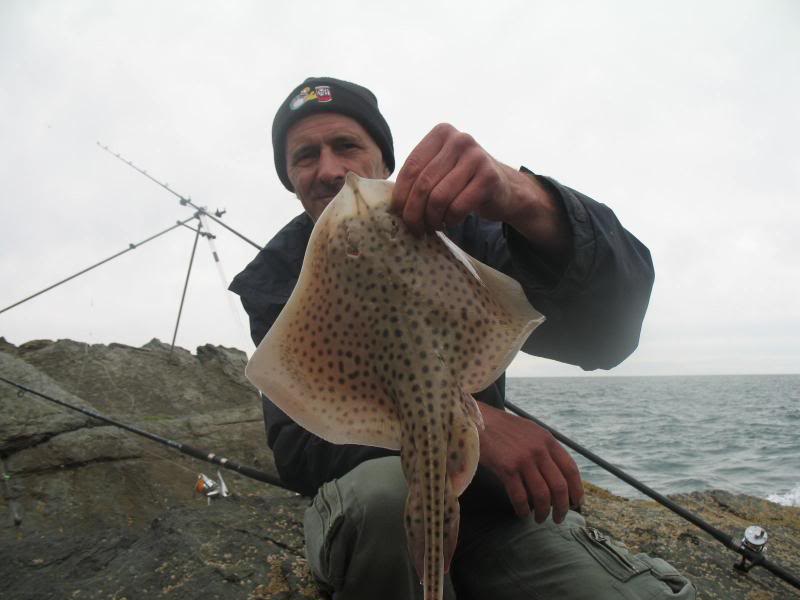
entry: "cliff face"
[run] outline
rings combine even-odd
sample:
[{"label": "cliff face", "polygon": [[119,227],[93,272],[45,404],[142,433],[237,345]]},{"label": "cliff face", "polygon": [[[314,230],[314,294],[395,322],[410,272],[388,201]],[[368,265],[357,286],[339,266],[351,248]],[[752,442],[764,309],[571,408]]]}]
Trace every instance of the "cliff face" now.
[{"label": "cliff face", "polygon": [[[216,467],[181,455],[176,451],[27,394],[0,382],[0,456],[5,479],[0,506],[0,576],[4,598],[149,598],[312,599],[324,597],[314,584],[303,557],[302,516],[306,499],[229,472],[222,473],[234,496],[210,502],[192,493],[199,472],[216,476]],[[219,453],[274,474],[274,466],[265,443],[260,404],[255,391],[244,378],[245,355],[241,351],[206,345],[193,354],[177,347],[171,355],[168,346],[154,340],[140,349],[116,344],[91,345],[70,341],[35,341],[16,347],[0,339],[0,375],[47,394],[168,438]],[[744,576],[730,568],[737,557],[694,527],[652,502],[626,500],[589,485],[585,514],[591,525],[625,542],[630,548],[663,557],[693,579],[703,598],[786,599],[800,594],[758,568]],[[719,528],[739,536],[746,526],[757,522],[771,533],[769,557],[796,573],[800,572],[800,509],[777,506],[763,500],[720,492],[706,492],[679,496],[677,500]]]}]

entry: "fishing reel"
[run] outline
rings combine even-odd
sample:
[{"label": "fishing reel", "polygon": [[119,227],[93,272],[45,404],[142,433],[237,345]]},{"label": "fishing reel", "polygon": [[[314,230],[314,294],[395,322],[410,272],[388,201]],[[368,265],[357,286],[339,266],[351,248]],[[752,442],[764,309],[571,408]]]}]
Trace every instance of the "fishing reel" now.
[{"label": "fishing reel", "polygon": [[[765,529],[756,525],[751,525],[745,530],[744,535],[740,543],[740,548],[745,548],[756,554],[761,555],[765,554],[768,541],[768,535]],[[746,573],[757,563],[749,561],[747,557],[742,556],[741,561],[734,564],[734,568]]]},{"label": "fishing reel", "polygon": [[218,481],[211,478],[202,473],[199,474],[197,480],[194,490],[195,495],[202,494],[208,499],[208,504],[210,505],[212,498],[224,498],[230,496],[228,488],[219,470],[217,471]]}]

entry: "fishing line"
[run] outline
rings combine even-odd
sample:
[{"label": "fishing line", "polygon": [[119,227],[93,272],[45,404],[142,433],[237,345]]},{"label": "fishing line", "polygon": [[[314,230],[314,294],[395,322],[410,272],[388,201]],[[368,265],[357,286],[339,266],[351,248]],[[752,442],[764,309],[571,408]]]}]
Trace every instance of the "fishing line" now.
[{"label": "fishing line", "polygon": [[198,217],[194,216],[183,221],[180,221],[168,228],[153,235],[138,243],[130,243],[127,248],[84,269],[39,291],[0,310],[0,314],[7,311],[28,301],[67,282],[104,264],[161,236],[179,227]]},{"label": "fishing line", "polygon": [[[166,183],[160,181],[149,174],[144,170],[135,165],[132,161],[126,159],[119,154],[112,151],[107,145],[104,145],[99,142],[96,142],[99,147],[130,167],[146,177],[178,198],[182,206],[190,206],[224,228],[259,250],[263,248],[242,234],[226,224],[213,215],[207,212],[205,208],[195,205],[189,197],[185,197],[174,190]],[[218,213],[220,217],[223,213]]]},{"label": "fishing line", "polygon": [[[200,214],[199,218],[209,235],[206,236],[213,259],[224,290],[227,292],[229,284],[219,256],[215,241],[216,236],[212,234],[209,224],[205,220],[205,216]],[[231,314],[246,339],[249,337],[249,333],[241,317],[241,313],[234,301],[233,295],[226,293],[225,295],[228,307]]]},{"label": "fishing line", "polygon": [[86,365],[88,361],[89,349],[89,344],[85,342],[83,350],[83,357],[81,361],[81,366],[80,371],[78,375],[75,395],[79,396],[83,394],[81,389],[82,388]]}]

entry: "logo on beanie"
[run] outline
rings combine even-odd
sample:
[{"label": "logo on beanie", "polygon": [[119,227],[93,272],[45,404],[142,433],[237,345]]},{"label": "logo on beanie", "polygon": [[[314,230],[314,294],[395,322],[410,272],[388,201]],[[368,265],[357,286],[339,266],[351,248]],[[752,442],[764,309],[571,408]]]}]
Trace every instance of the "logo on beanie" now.
[{"label": "logo on beanie", "polygon": [[291,100],[289,106],[291,110],[296,110],[298,109],[308,102],[315,100],[320,103],[324,103],[332,101],[332,94],[329,86],[325,85],[317,86],[312,90],[310,87],[306,87]]}]

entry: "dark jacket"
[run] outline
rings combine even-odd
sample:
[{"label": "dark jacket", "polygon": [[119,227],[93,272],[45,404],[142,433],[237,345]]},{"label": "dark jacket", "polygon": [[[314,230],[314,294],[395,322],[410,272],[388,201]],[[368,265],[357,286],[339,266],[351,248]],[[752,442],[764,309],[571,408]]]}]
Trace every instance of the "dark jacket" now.
[{"label": "dark jacket", "polygon": [[[610,368],[618,364],[636,348],[654,277],[650,253],[646,247],[622,227],[610,208],[550,179],[541,178],[562,201],[572,227],[573,257],[565,271],[559,274],[532,252],[524,238],[510,226],[469,216],[463,224],[448,231],[448,236],[469,254],[519,281],[532,305],[546,316],[546,320],[523,345],[523,352],[579,366],[585,369]],[[297,280],[313,224],[305,212],[285,226],[232,282],[230,289],[239,295],[250,320],[252,340],[258,345],[286,303]],[[313,495],[321,484],[344,474],[365,460],[394,453],[385,449],[362,446],[331,444],[304,430],[265,397],[263,401],[268,444],[272,450],[282,481],[305,495]],[[476,399],[498,407],[504,407],[505,381],[504,375],[487,389],[475,395]]]}]

